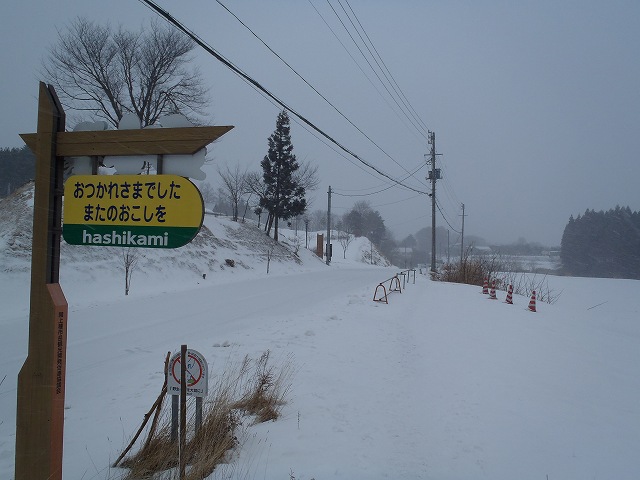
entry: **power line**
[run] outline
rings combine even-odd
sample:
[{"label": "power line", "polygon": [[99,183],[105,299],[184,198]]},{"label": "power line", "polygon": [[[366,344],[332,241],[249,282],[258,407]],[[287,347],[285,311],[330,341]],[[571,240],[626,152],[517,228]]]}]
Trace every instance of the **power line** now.
[{"label": "power line", "polygon": [[427,193],[406,185],[387,174],[365,160],[329,135],[268,90],[258,82],[240,69],[210,46],[194,33],[187,28],[165,10],[160,7],[151,0],[139,0],[147,5],[170,23],[183,32],[197,44],[246,82],[258,89],[274,101],[282,108],[290,112],[300,120],[343,151],[380,175],[390,180],[396,184],[422,194]]},{"label": "power line", "polygon": [[283,63],[309,87],[329,105],[343,118],[368,140],[386,156],[404,170],[407,170],[379,145],[368,135],[355,124],[345,115],[329,100],[310,83],[284,59],[276,52],[243,21],[225,5],[223,4],[221,0],[216,0],[218,4],[224,8],[229,13],[258,40],[274,55]]},{"label": "power line", "polygon": [[[327,3],[350,38],[355,46],[380,82],[380,83],[387,92],[392,101],[398,106],[400,110],[407,118],[410,122],[420,133],[424,137],[423,132],[416,126],[396,99],[369,60],[362,50],[362,49],[349,30],[349,29],[331,3],[327,0]],[[361,37],[358,30],[342,5],[339,0],[338,2],[342,8],[357,34]],[[366,48],[366,43],[364,42]]]},{"label": "power line", "polygon": [[451,224],[447,218],[445,216],[440,207],[440,206],[436,200],[436,206],[441,215],[445,222],[450,228],[452,230],[456,233],[460,234],[461,232],[456,230],[455,228],[451,226]]},{"label": "power line", "polygon": [[376,208],[379,207],[392,205],[405,202],[411,200],[412,200],[418,197],[418,195],[414,195],[414,196],[404,199],[386,203],[382,204],[373,205],[372,208]]},{"label": "power line", "polygon": [[[350,4],[348,0],[344,0],[357,22],[372,48],[375,52],[375,57],[368,47],[367,48],[375,61],[376,56],[380,60],[380,64],[376,59],[376,63],[384,75],[387,79],[400,100],[412,116],[424,129],[424,133],[428,133],[428,128],[417,113],[402,90],[376,48]],[[381,62],[384,67],[384,70],[380,65]],[[363,39],[363,43],[367,44]],[[389,75],[385,74],[385,70]]]},{"label": "power line", "polygon": [[[312,7],[344,50],[367,80],[376,91],[381,99],[382,99],[404,125],[412,135],[416,135],[416,132],[407,124],[405,119],[400,115],[396,109],[388,100],[354,57],[346,46],[322,14],[310,0],[308,0]],[[422,138],[416,138],[421,142],[424,138],[424,136],[419,130],[418,133]]]},{"label": "power line", "polygon": [[[374,195],[385,191],[395,186],[396,185],[391,185],[382,189],[372,192],[360,194],[351,194],[339,193],[334,190],[333,193],[336,195],[347,197],[360,197]],[[416,170],[412,172],[406,177],[402,179],[403,182],[412,177],[421,169],[425,166],[424,164],[419,166]]]}]

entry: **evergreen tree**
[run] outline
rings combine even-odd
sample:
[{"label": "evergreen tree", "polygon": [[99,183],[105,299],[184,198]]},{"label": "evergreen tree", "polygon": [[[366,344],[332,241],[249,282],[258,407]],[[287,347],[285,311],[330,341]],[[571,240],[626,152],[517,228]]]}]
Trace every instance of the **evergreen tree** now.
[{"label": "evergreen tree", "polygon": [[278,223],[279,219],[287,220],[295,216],[304,213],[306,209],[305,188],[299,183],[296,173],[299,167],[296,157],[293,153],[293,147],[290,135],[290,121],[287,113],[284,109],[277,117],[275,132],[268,139],[269,150],[261,163],[263,171],[263,180],[265,187],[265,194],[260,200],[260,206],[269,212],[266,228],[267,234],[274,226],[274,239],[278,241]]},{"label": "evergreen tree", "polygon": [[24,146],[21,148],[0,148],[0,198],[7,196],[29,181],[35,179],[35,156],[28,147]]},{"label": "evergreen tree", "polygon": [[576,218],[571,217],[564,231],[561,246],[561,258],[565,271],[569,274],[581,276],[609,277],[620,278],[640,278],[640,214],[631,211],[629,207],[622,208],[618,206],[606,212],[590,210],[586,210],[584,215]]},{"label": "evergreen tree", "polygon": [[372,209],[368,202],[364,201],[360,201],[355,204],[351,210],[344,215],[343,222],[349,227],[356,237],[365,236],[371,240],[374,244],[379,245],[385,236],[386,230],[383,219],[379,212]]}]

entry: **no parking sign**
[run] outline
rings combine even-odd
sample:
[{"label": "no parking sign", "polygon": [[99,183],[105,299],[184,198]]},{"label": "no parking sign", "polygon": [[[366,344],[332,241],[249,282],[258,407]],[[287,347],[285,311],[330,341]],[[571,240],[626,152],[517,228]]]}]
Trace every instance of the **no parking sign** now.
[{"label": "no parking sign", "polygon": [[[207,395],[208,391],[208,366],[206,361],[203,356],[195,350],[188,349],[186,356],[186,394],[197,397],[203,397]],[[173,395],[178,395],[180,392],[181,380],[180,382],[181,360],[181,353],[177,352],[172,356],[167,373],[167,393]]]}]

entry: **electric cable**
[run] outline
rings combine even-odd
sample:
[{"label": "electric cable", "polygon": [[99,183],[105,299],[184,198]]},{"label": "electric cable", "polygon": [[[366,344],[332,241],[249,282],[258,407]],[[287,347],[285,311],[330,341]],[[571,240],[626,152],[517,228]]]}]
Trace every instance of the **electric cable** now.
[{"label": "electric cable", "polygon": [[295,69],[276,52],[245,23],[220,0],[216,0],[218,4],[224,8],[229,13],[258,40],[274,55],[292,71],[297,76],[321,98],[329,105],[343,118],[377,148],[386,156],[404,170],[407,170],[368,135],[354,123],[344,114],[329,100],[309,82]]},{"label": "electric cable", "polygon": [[[354,57],[322,14],[310,0],[308,1],[341,46],[370,84],[375,90],[381,98],[393,112],[396,116],[404,125],[412,135],[416,136],[416,132],[407,124],[405,119],[400,115],[396,109],[383,94],[377,86]],[[421,142],[425,139],[425,138],[421,131],[417,131],[421,138],[415,138]]]},{"label": "electric cable", "polygon": [[[422,133],[428,133],[428,128],[419,117],[402,91],[370,38],[356,14],[347,0],[344,0],[356,21],[362,32],[365,36],[367,41],[360,35],[356,26],[351,22],[371,56],[382,73],[397,96],[416,122],[427,131]],[[349,16],[340,0],[338,2],[347,16]],[[374,54],[367,44],[368,43],[373,48]],[[377,59],[381,60],[379,63]]]},{"label": "electric cable", "polygon": [[340,149],[380,175],[392,181],[393,183],[422,194],[427,194],[427,193],[407,185],[385,173],[343,145],[304,116],[296,111],[250,76],[235,65],[206,43],[200,37],[190,30],[166,11],[150,0],[138,0],[146,4],[158,14],[184,33],[208,53],[219,61],[246,82],[258,89],[274,101],[282,108],[288,111],[319,134],[335,145]]},{"label": "electric cable", "polygon": [[[351,33],[348,28],[345,24],[342,19],[329,0],[326,0],[328,4],[354,44],[364,59],[389,95],[392,100],[400,109],[406,117],[406,114],[389,89],[378,73],[362,50],[360,46]],[[347,16],[351,22],[350,19],[347,14]]]},{"label": "electric cable", "polygon": [[[342,189],[333,190],[332,193],[335,193],[337,195],[347,197],[360,197],[374,195],[385,191],[390,189],[396,185],[390,185],[374,192],[359,194],[345,194],[338,191]],[[421,165],[415,171],[411,173],[406,177],[402,179],[403,182],[410,178],[422,168],[426,165]],[[432,195],[427,193],[430,197]]]},{"label": "electric cable", "polygon": [[451,226],[451,224],[445,216],[440,207],[436,199],[436,206],[441,215],[445,222],[454,232],[460,234],[461,232],[456,230],[455,228]]}]

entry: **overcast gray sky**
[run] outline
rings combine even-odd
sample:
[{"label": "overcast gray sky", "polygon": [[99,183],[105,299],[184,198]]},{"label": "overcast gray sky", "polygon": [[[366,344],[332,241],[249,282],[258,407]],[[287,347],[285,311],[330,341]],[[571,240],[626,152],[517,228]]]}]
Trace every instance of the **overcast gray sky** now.
[{"label": "overcast gray sky", "polygon": [[[434,131],[443,179],[437,183],[438,213],[437,224],[450,229],[453,242],[461,228],[461,203],[465,203],[465,234],[482,236],[491,242],[510,243],[520,238],[558,246],[569,216],[584,213],[585,209],[607,210],[619,204],[640,211],[640,127],[640,2],[634,0],[438,1],[398,0],[286,0],[221,1],[380,147],[373,144],[298,78],[214,0],[161,1],[157,2],[215,49],[351,151],[394,178],[402,180],[424,163],[429,147],[423,137],[409,124],[349,37],[331,6],[348,22],[341,5],[353,11],[410,104],[429,130]],[[135,29],[158,16],[137,0],[62,0],[58,2],[32,0],[5,7],[2,17],[0,63],[0,147],[21,146],[18,134],[35,131],[39,69],[47,50],[56,40],[56,32],[78,16]],[[322,182],[310,209],[326,209],[327,189],[331,184],[333,212],[343,214],[358,200],[366,200],[379,211],[398,240],[432,223],[429,197],[398,187],[352,158],[340,154],[292,119],[292,138],[297,158],[318,165]],[[193,57],[211,91],[210,124],[230,124],[236,127],[211,149],[214,163],[240,164],[257,171],[280,110],[200,48]],[[425,167],[404,182],[418,190],[427,190]],[[208,182],[219,184],[214,165],[207,166]],[[73,128],[73,112],[68,112],[67,128]]]}]

